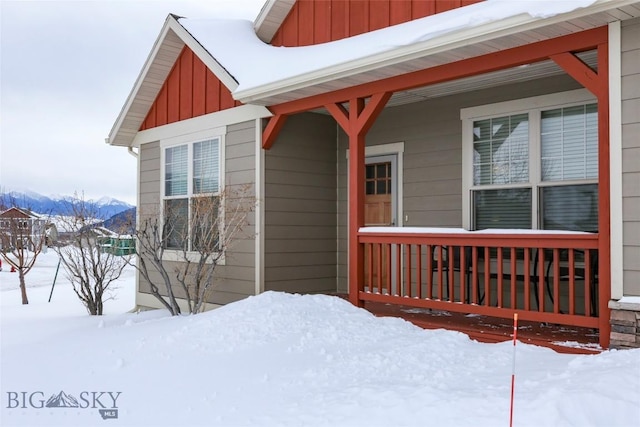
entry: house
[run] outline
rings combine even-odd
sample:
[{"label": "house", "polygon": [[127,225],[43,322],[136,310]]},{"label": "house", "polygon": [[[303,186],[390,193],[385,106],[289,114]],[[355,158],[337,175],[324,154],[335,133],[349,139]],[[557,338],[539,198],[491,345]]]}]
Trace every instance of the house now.
[{"label": "house", "polygon": [[[508,318],[518,312],[520,319],[597,329],[601,347],[640,347],[640,130],[640,0],[585,0],[554,2],[364,0],[354,1],[268,0],[254,23],[167,17],[154,46],[106,142],[127,148],[138,156],[138,214],[198,196],[190,180],[200,179],[193,153],[205,142],[215,181],[214,192],[231,185],[250,184],[257,203],[251,222],[252,238],[240,241],[219,268],[220,283],[209,302],[220,305],[266,291],[349,293],[349,300],[359,306],[374,302]],[[138,278],[137,305],[158,307],[148,293],[149,285]]]},{"label": "house", "polygon": [[0,212],[0,248],[8,249],[22,244],[31,245],[38,244],[37,242],[44,234],[47,221],[38,215],[27,210],[16,207],[13,207]]}]

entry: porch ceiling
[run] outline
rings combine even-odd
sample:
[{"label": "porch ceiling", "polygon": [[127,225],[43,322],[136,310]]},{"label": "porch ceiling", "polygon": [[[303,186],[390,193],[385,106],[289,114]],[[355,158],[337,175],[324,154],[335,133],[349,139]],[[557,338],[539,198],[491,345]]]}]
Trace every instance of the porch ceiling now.
[{"label": "porch ceiling", "polygon": [[[528,44],[604,26],[611,22],[640,17],[640,3],[635,3],[617,7],[567,20],[529,29],[515,33],[510,28],[497,32],[491,36],[470,44],[461,43],[458,47],[444,51],[413,56],[400,61],[396,60],[391,63],[383,64],[376,68],[362,71],[356,69],[349,75],[318,82],[301,87],[261,96],[257,99],[239,100],[268,106],[275,105],[333,91],[372,82],[390,77],[412,72],[508,49]],[[442,96],[477,89],[492,87],[506,83],[513,83],[562,73],[561,69],[550,61],[545,61],[540,63],[444,83],[397,93],[396,92],[387,105],[398,105],[413,102],[427,98]],[[595,63],[595,54],[581,57],[592,67]]]},{"label": "porch ceiling", "polygon": [[[385,106],[389,107],[423,101],[428,99],[446,96],[471,91],[495,87],[507,84],[523,82],[546,77],[566,74],[555,62],[549,60],[541,62],[480,75],[405,91],[395,92]],[[581,60],[594,69],[597,69],[597,52],[593,50],[577,54]],[[313,111],[319,113],[330,114],[326,109],[322,108]],[[344,103],[344,108],[349,109],[348,103]]]}]

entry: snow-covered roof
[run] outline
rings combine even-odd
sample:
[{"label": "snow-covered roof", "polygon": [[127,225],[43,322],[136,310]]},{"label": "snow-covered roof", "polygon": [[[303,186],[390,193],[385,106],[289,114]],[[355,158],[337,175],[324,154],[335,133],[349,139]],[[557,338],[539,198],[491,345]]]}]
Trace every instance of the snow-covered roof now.
[{"label": "snow-covered roof", "polygon": [[[238,101],[271,105],[386,77],[387,71],[393,75],[487,53],[484,43],[570,20],[579,21],[579,25],[562,25],[565,34],[603,25],[617,18],[602,12],[640,2],[627,0],[543,0],[525,1],[487,0],[482,2],[359,35],[327,43],[301,47],[275,47],[262,42],[255,33],[252,24],[246,21],[216,21],[205,19],[181,19],[180,23],[220,62],[239,83],[233,94]],[[529,39],[520,36],[521,44],[562,35],[562,32],[540,31]],[[600,14],[597,19],[579,20],[594,14]],[[512,47],[516,41],[511,39],[505,47]],[[640,8],[635,8],[636,15],[640,14]],[[490,50],[495,51],[503,48],[499,46]],[[394,65],[402,65],[396,68],[388,68]]]},{"label": "snow-covered roof", "polygon": [[[323,44],[301,47],[275,47],[261,41],[272,36],[266,27],[273,27],[283,19],[281,12],[293,3],[289,0],[269,0],[255,23],[239,20],[188,19],[169,16],[140,76],[107,141],[114,145],[130,145],[177,56],[184,45],[188,45],[195,53],[231,91],[234,98],[244,104],[273,105],[464,59],[606,25],[611,22],[640,16],[640,0],[489,0],[371,32]],[[278,14],[276,6],[283,6]]]}]

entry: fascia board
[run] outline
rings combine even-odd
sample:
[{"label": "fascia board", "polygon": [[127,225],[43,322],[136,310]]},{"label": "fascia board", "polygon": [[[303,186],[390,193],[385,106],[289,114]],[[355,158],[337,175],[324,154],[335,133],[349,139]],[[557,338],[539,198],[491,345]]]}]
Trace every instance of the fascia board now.
[{"label": "fascia board", "polygon": [[419,43],[401,47],[396,49],[356,60],[317,70],[313,72],[260,86],[234,92],[234,97],[242,103],[257,102],[261,99],[352,76],[383,67],[400,63],[444,52],[461,47],[519,33],[585,16],[636,3],[638,0],[599,0],[591,6],[549,18],[536,18],[524,13],[509,18],[454,32]]},{"label": "fascia board", "polygon": [[112,139],[119,131],[125,118],[135,99],[154,60],[155,59],[170,28],[170,23],[176,19],[170,15],[166,18],[164,25],[154,43],[153,47],[148,56],[134,84],[134,85],[113,126],[106,141],[109,144],[113,145]]}]

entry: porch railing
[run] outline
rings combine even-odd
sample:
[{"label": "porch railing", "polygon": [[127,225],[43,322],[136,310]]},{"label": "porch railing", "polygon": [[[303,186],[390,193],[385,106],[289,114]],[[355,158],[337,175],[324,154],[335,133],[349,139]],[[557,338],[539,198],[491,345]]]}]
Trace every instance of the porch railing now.
[{"label": "porch railing", "polygon": [[553,232],[545,233],[520,231],[458,232],[452,229],[402,229],[391,231],[387,229],[362,228],[358,234],[358,241],[365,246],[364,279],[358,292],[358,300],[372,301],[509,318],[518,311],[520,319],[586,327],[599,328],[599,295],[604,295],[600,288],[608,284],[598,278],[598,235],[589,233]]}]

